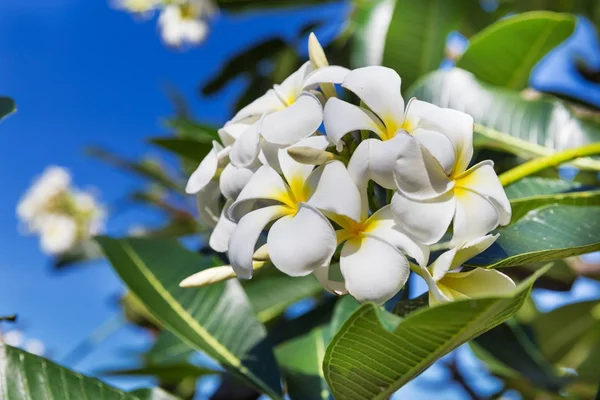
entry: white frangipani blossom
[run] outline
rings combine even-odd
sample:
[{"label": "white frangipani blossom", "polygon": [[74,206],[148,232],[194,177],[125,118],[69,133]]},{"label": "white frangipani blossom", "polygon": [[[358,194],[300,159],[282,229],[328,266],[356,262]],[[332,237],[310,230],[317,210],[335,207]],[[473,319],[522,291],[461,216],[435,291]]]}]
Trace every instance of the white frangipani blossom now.
[{"label": "white frangipani blossom", "polygon": [[128,11],[132,13],[141,14],[147,13],[157,8],[161,4],[161,0],[114,0],[115,7],[121,9]]},{"label": "white frangipani blossom", "polygon": [[[511,205],[494,170],[492,161],[487,160],[467,169],[472,156],[472,139],[457,134],[452,140],[451,150],[430,151],[436,144],[425,146],[415,138],[407,136],[399,143],[400,154],[395,166],[394,173],[398,190],[392,200],[392,207],[396,216],[409,231],[425,243],[431,244],[440,240],[453,220],[453,243],[459,244],[485,235],[500,225],[509,224],[511,217]],[[435,114],[444,111],[430,104],[428,108]]]},{"label": "white frangipani blossom", "polygon": [[[438,126],[428,123],[421,113],[425,103],[413,98],[405,109],[401,91],[401,79],[395,71],[386,67],[373,66],[356,69],[348,73],[342,84],[343,87],[355,93],[367,107],[356,106],[336,98],[329,99],[325,107],[325,126],[328,138],[339,148],[343,137],[351,131],[366,130],[374,133],[379,137],[363,140],[355,150],[348,166],[348,170],[359,186],[364,187],[370,179],[387,189],[396,189],[393,172],[395,163],[402,151],[400,144],[409,133],[435,154],[453,151],[452,142]],[[455,129],[461,129],[466,126],[472,131],[472,118],[465,121],[451,121],[461,123]],[[457,118],[452,114],[452,120]],[[451,113],[455,111],[446,110]]]},{"label": "white frangipani blossom", "polygon": [[[348,175],[344,165],[337,160],[318,167],[297,163],[288,154],[286,149],[279,149],[279,161],[283,175],[283,179],[270,165],[264,165],[255,173],[229,210],[230,217],[239,222],[230,239],[228,253],[231,265],[239,277],[248,278],[252,277],[253,256],[258,239],[267,225],[274,221],[267,235],[267,245],[270,261],[283,272],[292,276],[305,276],[331,259],[336,247],[336,236],[331,224],[320,210],[325,210],[358,218],[360,214],[360,203],[352,200],[359,198],[356,187]],[[329,144],[326,138],[317,136],[300,141],[298,145],[310,145],[317,148],[316,140],[324,148]],[[252,204],[255,208],[248,212]]]},{"label": "white frangipani blossom", "polygon": [[203,41],[208,32],[208,25],[205,18],[212,13],[214,8],[211,2],[207,0],[192,0],[179,4],[173,4],[165,6],[161,12],[158,22],[164,42],[171,46],[180,46],[186,44],[197,44]]},{"label": "white frangipani blossom", "polygon": [[506,275],[494,269],[476,268],[466,272],[458,272],[457,270],[462,264],[485,250],[494,243],[499,235],[486,235],[451,249],[441,254],[429,268],[421,268],[421,274],[429,287],[429,304],[431,305],[463,299],[508,294],[515,290],[515,283]]},{"label": "white frangipani blossom", "polygon": [[74,219],[68,216],[60,214],[49,214],[41,217],[41,231],[40,229],[41,240],[40,244],[43,251],[48,254],[60,254],[65,252],[73,247],[77,240],[77,224]]},{"label": "white frangipani blossom", "polygon": [[239,166],[248,166],[256,160],[261,150],[261,144],[263,140],[275,146],[283,147],[291,145],[314,134],[323,121],[322,93],[314,91],[321,83],[340,83],[348,72],[346,68],[335,66],[328,66],[314,70],[310,62],[306,62],[295,72],[278,85],[274,85],[267,93],[240,110],[232,120],[232,122],[242,121],[252,117],[258,120],[257,124],[244,132],[233,146],[231,158],[233,164]]}]

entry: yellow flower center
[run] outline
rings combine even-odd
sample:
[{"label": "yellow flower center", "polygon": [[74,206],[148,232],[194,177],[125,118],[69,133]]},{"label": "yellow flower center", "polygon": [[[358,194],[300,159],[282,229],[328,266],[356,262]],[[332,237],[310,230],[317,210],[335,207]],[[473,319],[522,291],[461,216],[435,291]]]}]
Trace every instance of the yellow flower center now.
[{"label": "yellow flower center", "polygon": [[337,241],[338,244],[350,240],[357,240],[359,241],[365,236],[363,235],[375,229],[376,225],[376,221],[369,218],[363,221],[358,222],[348,217],[342,215],[326,212],[324,214],[342,228],[336,231]]},{"label": "yellow flower center", "polygon": [[307,201],[310,195],[310,187],[301,176],[293,176],[287,183],[286,191],[281,191],[275,194],[274,198],[283,203],[286,207],[286,213],[289,215],[295,215],[299,208],[299,204]]},{"label": "yellow flower center", "polygon": [[391,117],[386,117],[382,119],[385,126],[385,130],[381,139],[382,141],[386,141],[394,138],[399,130],[404,130],[409,133],[414,129],[414,124],[409,119],[404,119],[402,123],[398,124],[395,118]]}]

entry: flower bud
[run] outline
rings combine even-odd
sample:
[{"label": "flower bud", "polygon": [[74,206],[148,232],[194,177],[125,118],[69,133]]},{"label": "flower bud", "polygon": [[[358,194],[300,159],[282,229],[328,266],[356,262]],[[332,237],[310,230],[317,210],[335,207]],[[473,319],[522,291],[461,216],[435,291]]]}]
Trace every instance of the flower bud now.
[{"label": "flower bud", "polygon": [[296,161],[303,164],[314,165],[320,165],[335,159],[334,154],[326,151],[305,146],[297,146],[288,149],[288,154]]},{"label": "flower bud", "polygon": [[311,32],[309,36],[308,43],[308,47],[309,57],[312,64],[314,69],[316,69],[328,66],[329,64],[323,49],[318,40],[315,34]]},{"label": "flower bud", "polygon": [[270,261],[270,257],[269,257],[267,245],[265,244],[260,247],[253,255],[253,260],[256,261],[261,261],[265,262]]},{"label": "flower bud", "polygon": [[[201,271],[186,278],[179,283],[179,286],[185,288],[198,288],[221,282],[235,278],[236,275],[233,269],[230,265],[223,265],[225,266],[214,267]],[[253,261],[253,268],[255,271],[260,269],[268,263],[265,261]]]}]

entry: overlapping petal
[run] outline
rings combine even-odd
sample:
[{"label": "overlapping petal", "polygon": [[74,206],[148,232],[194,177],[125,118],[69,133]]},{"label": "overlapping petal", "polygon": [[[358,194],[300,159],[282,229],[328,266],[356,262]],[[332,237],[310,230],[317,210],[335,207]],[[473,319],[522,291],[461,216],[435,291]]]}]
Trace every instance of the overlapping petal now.
[{"label": "overlapping petal", "polygon": [[229,240],[231,236],[237,225],[227,217],[227,212],[231,203],[231,199],[223,208],[223,209],[215,227],[212,232],[209,239],[209,245],[214,251],[219,252],[226,252],[228,249]]},{"label": "overlapping petal", "polygon": [[205,188],[211,180],[215,177],[220,161],[227,157],[230,149],[225,150],[221,144],[213,140],[213,148],[204,158],[189,179],[186,186],[186,193],[191,194],[195,194]]},{"label": "overlapping petal", "polygon": [[260,127],[260,131],[263,137],[268,141],[275,144],[290,145],[313,134],[319,127],[323,120],[323,109],[320,100],[314,95],[305,91],[297,97],[294,102],[282,110],[271,113],[265,116]]},{"label": "overlapping petal", "polygon": [[499,223],[500,217],[498,212],[492,202],[485,197],[468,189],[455,189],[456,205],[453,227],[453,237],[452,242],[458,244],[466,242],[485,235],[497,227]]},{"label": "overlapping petal", "polygon": [[385,134],[386,129],[377,116],[370,111],[364,108],[356,106],[336,98],[330,98],[327,102],[324,109],[324,123],[327,136],[333,144],[337,145],[345,135],[349,132],[357,130],[365,130],[372,131],[382,138]]},{"label": "overlapping petal", "polygon": [[257,121],[246,129],[232,145],[230,156],[231,163],[239,167],[247,167],[253,164],[256,160],[258,156],[260,147],[260,134],[259,132],[261,121]]}]

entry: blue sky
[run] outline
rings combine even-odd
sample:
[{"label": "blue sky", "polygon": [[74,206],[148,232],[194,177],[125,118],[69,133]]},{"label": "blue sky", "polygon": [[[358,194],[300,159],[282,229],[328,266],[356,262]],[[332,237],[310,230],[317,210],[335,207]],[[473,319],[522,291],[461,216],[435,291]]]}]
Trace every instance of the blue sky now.
[{"label": "blue sky", "polygon": [[[79,186],[100,188],[103,200],[109,203],[118,199],[140,182],[135,179],[87,157],[82,152],[84,145],[95,144],[104,146],[130,157],[137,157],[149,152],[143,139],[164,132],[160,121],[173,111],[163,90],[171,84],[184,94],[198,117],[215,124],[223,122],[230,113],[230,98],[241,89],[243,82],[234,82],[221,96],[199,99],[196,93],[197,84],[215,75],[225,60],[261,38],[275,34],[291,38],[307,19],[316,16],[339,21],[343,7],[240,16],[221,14],[215,20],[206,45],[186,51],[167,49],[160,40],[153,20],[137,24],[128,14],[112,10],[105,1],[58,0],[0,1],[0,93],[12,96],[18,103],[18,112],[0,124],[0,170],[5,178],[4,192],[0,199],[0,283],[0,315],[18,312],[20,317],[18,327],[45,343],[52,357],[59,361],[80,341],[117,311],[114,302],[123,287],[110,268],[103,262],[89,264],[76,271],[60,274],[53,273],[48,259],[40,253],[36,238],[19,236],[14,206],[34,177],[50,164],[64,165],[73,172],[75,181]],[[579,28],[578,39],[550,57],[536,72],[533,82],[536,86],[573,91],[600,105],[600,87],[585,85],[573,75],[565,56],[574,52],[585,56],[592,65],[600,66],[600,53],[594,34]],[[132,360],[130,350],[143,349],[150,339],[141,331],[129,327],[121,330],[75,368],[88,373]],[[109,231],[122,233],[135,221],[155,222],[155,218],[135,209],[110,220]],[[590,296],[598,288],[585,280],[578,297]],[[548,307],[560,300],[549,296]],[[446,398],[457,398],[451,388]],[[568,77],[557,83],[556,76]],[[132,382],[117,381],[127,387]]]}]

